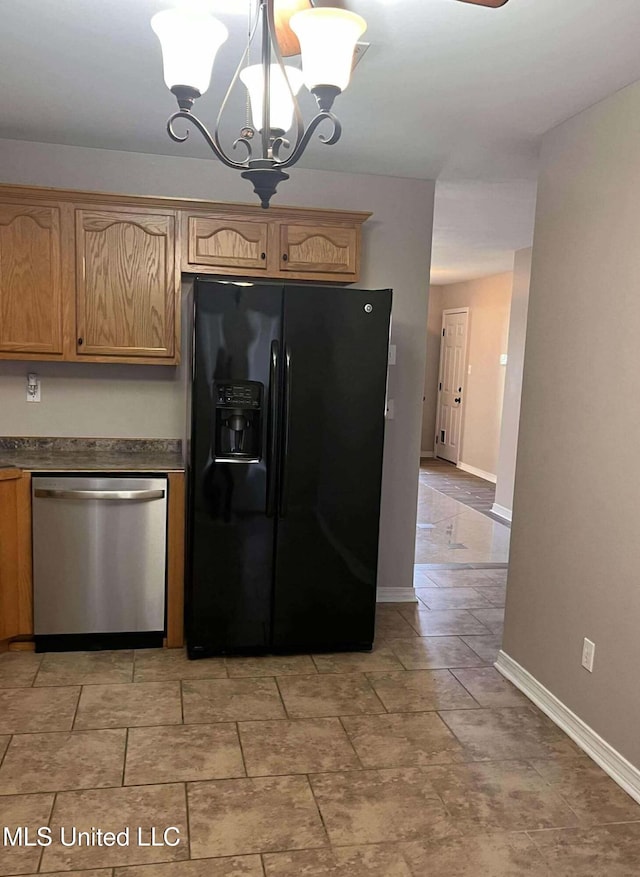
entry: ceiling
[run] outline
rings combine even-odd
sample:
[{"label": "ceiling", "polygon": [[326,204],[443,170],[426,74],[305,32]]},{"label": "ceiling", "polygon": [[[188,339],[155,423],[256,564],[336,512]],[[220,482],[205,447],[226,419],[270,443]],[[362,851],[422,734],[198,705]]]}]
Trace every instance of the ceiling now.
[{"label": "ceiling", "polygon": [[[531,244],[539,140],[546,130],[640,77],[640,1],[631,0],[512,0],[501,9],[487,9],[451,0],[347,0],[346,5],[367,18],[369,49],[335,108],[345,127],[340,144],[329,148],[315,141],[300,164],[309,167],[438,180],[433,255],[433,280],[444,283],[511,269],[514,250]],[[159,44],[148,23],[153,12],[175,4],[168,0],[4,0],[0,38],[0,74],[2,85],[0,137],[166,154],[208,157],[208,149],[196,135],[180,147],[169,140],[163,125],[175,102],[163,85]],[[220,13],[233,35],[218,55],[212,88],[199,102],[198,113],[211,124],[246,31],[246,15]],[[210,4],[246,10],[247,0],[201,0]],[[228,136],[242,120],[241,114],[232,116]],[[310,114],[314,106],[308,94],[303,107]]]}]

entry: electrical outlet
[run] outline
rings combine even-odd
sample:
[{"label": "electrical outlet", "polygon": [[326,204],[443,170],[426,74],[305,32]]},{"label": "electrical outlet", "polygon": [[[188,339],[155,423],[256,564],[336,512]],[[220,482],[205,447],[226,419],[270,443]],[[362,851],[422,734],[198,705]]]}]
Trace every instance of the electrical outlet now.
[{"label": "electrical outlet", "polygon": [[582,654],[582,665],[588,672],[593,672],[595,653],[595,645],[591,640],[584,638]]},{"label": "electrical outlet", "polygon": [[41,402],[41,382],[39,376],[33,373],[29,373],[27,377],[26,398],[27,402]]}]

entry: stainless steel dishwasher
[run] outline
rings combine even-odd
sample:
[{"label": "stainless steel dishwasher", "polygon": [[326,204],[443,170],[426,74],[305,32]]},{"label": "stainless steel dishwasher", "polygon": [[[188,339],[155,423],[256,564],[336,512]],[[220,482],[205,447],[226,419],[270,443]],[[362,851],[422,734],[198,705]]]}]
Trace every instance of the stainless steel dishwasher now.
[{"label": "stainless steel dishwasher", "polygon": [[159,477],[33,475],[32,482],[34,609],[34,628],[37,651],[64,649],[161,645],[165,624],[165,590],[167,503],[167,479]]}]

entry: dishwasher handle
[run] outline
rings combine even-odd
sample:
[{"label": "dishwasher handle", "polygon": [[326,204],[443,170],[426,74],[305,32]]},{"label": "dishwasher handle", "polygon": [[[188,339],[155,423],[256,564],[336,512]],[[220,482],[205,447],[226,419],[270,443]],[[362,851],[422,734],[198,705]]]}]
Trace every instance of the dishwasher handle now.
[{"label": "dishwasher handle", "polygon": [[132,490],[76,490],[54,489],[36,488],[33,495],[37,498],[64,499],[77,500],[135,501],[144,501],[164,498],[166,492],[162,489]]}]

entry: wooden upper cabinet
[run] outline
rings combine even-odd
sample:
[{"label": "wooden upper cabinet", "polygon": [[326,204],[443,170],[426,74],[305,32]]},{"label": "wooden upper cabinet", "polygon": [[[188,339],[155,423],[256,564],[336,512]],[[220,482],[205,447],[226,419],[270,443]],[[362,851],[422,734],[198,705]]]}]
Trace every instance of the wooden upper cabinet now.
[{"label": "wooden upper cabinet", "polygon": [[350,277],[355,280],[358,276],[359,262],[359,244],[360,228],[348,227],[280,223],[280,271],[288,273],[303,274],[307,273],[324,275],[329,274],[341,275],[343,279]]},{"label": "wooden upper cabinet", "polygon": [[60,218],[60,207],[23,203],[0,203],[0,351],[7,353],[62,354],[62,324]]},{"label": "wooden upper cabinet", "polygon": [[156,358],[176,361],[176,336],[178,279],[175,268],[176,224],[175,213],[149,209],[121,210],[76,208],[76,283],[77,355],[84,357]]},{"label": "wooden upper cabinet", "polygon": [[209,215],[204,216],[190,215],[187,219],[186,235],[187,239],[187,265],[183,267],[188,271],[194,266],[211,266],[238,269],[242,271],[263,272],[267,267],[268,223],[264,221],[250,221],[232,217]]}]

